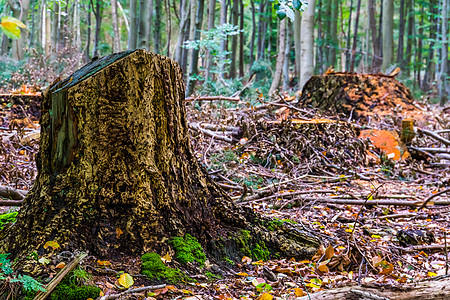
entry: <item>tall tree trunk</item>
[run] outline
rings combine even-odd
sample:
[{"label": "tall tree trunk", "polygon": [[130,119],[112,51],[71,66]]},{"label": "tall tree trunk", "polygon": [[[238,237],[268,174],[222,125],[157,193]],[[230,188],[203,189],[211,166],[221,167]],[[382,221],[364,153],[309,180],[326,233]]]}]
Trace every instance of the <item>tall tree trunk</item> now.
[{"label": "tall tree trunk", "polygon": [[354,36],[352,50],[351,57],[350,72],[354,72],[354,67],[356,55],[357,42],[358,30],[359,21],[361,4],[361,0],[358,0],[357,5],[356,17],[354,31]]},{"label": "tall tree trunk", "polygon": [[[338,15],[338,10],[339,6],[338,4],[338,0],[330,0],[331,2],[331,10],[330,31],[330,38],[329,59],[329,64],[332,66],[336,66],[337,60],[336,62],[337,55],[338,41],[337,37]],[[309,2],[308,5],[309,7]]]},{"label": "tall tree trunk", "polygon": [[302,17],[302,23],[301,27],[302,31],[301,36],[302,36],[301,45],[301,74],[299,80],[299,85],[300,89],[303,89],[304,85],[310,78],[314,73],[314,22],[315,4],[316,0],[310,0],[307,8]]},{"label": "tall tree trunk", "polygon": [[[28,24],[28,15],[30,7],[30,0],[22,0],[20,1],[10,0],[9,5],[13,13],[14,17],[20,20],[26,25]],[[13,59],[19,60],[24,59],[24,54],[27,43],[28,37],[28,32],[22,29],[20,38],[12,42],[12,55]]]},{"label": "tall tree trunk", "polygon": [[[231,38],[231,59],[229,77],[232,78],[236,78],[237,62],[237,50],[238,36],[234,34]],[[232,0],[232,6],[231,11],[232,23],[233,27],[238,25],[239,11],[239,7],[238,0]]]},{"label": "tall tree trunk", "polygon": [[405,53],[405,64],[407,67],[406,71],[408,78],[410,75],[411,67],[410,67],[412,59],[413,53],[413,49],[415,46],[415,40],[414,33],[415,21],[414,0],[408,0],[408,16],[407,37],[407,43]]},{"label": "tall tree trunk", "polygon": [[119,52],[121,51],[120,46],[120,35],[118,23],[117,0],[111,0],[112,17],[113,37],[113,43],[112,52]]},{"label": "tall tree trunk", "polygon": [[167,57],[171,57],[171,49],[170,51],[171,39],[172,21],[172,16],[170,12],[170,5],[169,0],[165,0],[165,5],[167,25],[166,28],[167,31],[166,36],[166,55]]},{"label": "tall tree trunk", "polygon": [[137,0],[130,0],[130,12],[129,10],[130,16],[130,30],[128,40],[128,45],[127,49],[129,50],[136,49],[137,47],[138,24],[137,5]]},{"label": "tall tree trunk", "polygon": [[146,0],[148,1],[148,5],[147,9],[148,11],[147,32],[147,36],[148,46],[147,50],[151,51],[151,46],[153,43],[153,33],[152,29],[153,15],[153,0]]},{"label": "tall tree trunk", "polygon": [[448,49],[449,45],[448,38],[448,12],[449,0],[443,0],[442,5],[442,27],[441,25],[442,31],[441,38],[442,38],[441,42],[442,46],[441,51],[442,51],[440,81],[439,93],[440,99],[440,105],[443,106],[448,102],[448,98],[447,87],[448,82],[447,77],[449,76],[448,71]]},{"label": "tall tree trunk", "polygon": [[250,47],[249,64],[249,68],[250,72],[248,73],[252,73],[252,67],[255,60],[254,50],[255,46],[256,30],[257,30],[256,21],[256,12],[254,0],[250,0],[252,15],[252,30],[250,42]]},{"label": "tall tree trunk", "polygon": [[92,8],[91,5],[92,5],[90,1],[87,7],[87,31],[86,40],[85,55],[84,53],[85,58],[85,62],[91,61],[90,60],[90,51],[91,33],[91,23],[92,25],[91,16],[91,12]]},{"label": "tall tree trunk", "polygon": [[[209,0],[208,5],[208,25],[207,30],[210,31],[214,28],[215,18],[215,14],[216,0]],[[210,80],[210,73],[213,63],[213,56],[210,50],[208,48],[206,59],[207,63],[205,73],[205,82],[211,81]]]},{"label": "tall tree trunk", "polygon": [[[195,10],[191,8],[191,18],[194,19],[194,22],[191,22],[191,26],[193,25],[194,27],[191,33],[193,32],[193,40],[199,40],[200,38],[201,28],[203,20],[204,4],[204,0],[198,0],[198,5]],[[191,76],[198,74],[198,61],[199,49],[192,49],[191,56],[189,62],[189,75],[187,87],[186,92],[186,96],[192,95],[196,81]],[[195,8],[195,4],[193,7]]]},{"label": "tall tree trunk", "polygon": [[[323,45],[325,40],[324,36],[323,27],[323,9],[322,0],[318,0],[318,9],[317,20],[318,26],[317,33],[318,45],[316,53],[317,61],[315,68],[316,71],[321,74],[325,72],[326,63],[325,60],[325,53]],[[298,63],[298,68],[300,68],[300,59]],[[299,52],[300,54],[300,49]]]},{"label": "tall tree trunk", "polygon": [[375,0],[369,0],[368,5],[369,23],[372,39],[373,50],[372,67],[372,72],[379,72],[380,70],[380,61],[381,63],[380,56],[380,47],[379,39],[377,36],[377,30],[376,21],[375,14],[376,16]]},{"label": "tall tree trunk", "polygon": [[393,0],[383,0],[383,13],[382,24],[383,30],[382,28],[383,34],[383,60],[381,68],[382,72],[385,72],[388,67],[393,63],[393,53],[394,49],[393,40]]},{"label": "tall tree trunk", "polygon": [[148,0],[139,0],[139,12],[138,31],[138,35],[137,44],[138,48],[144,49],[148,49],[148,45],[149,41],[147,40],[148,34],[149,25],[148,12]]},{"label": "tall tree trunk", "polygon": [[266,32],[265,29],[266,20],[265,15],[266,7],[267,3],[266,1],[268,0],[261,0],[259,3],[259,9],[258,30],[257,51],[257,61],[264,59],[265,39]]},{"label": "tall tree trunk", "polygon": [[161,32],[162,31],[161,16],[162,10],[161,5],[161,1],[159,0],[155,0],[155,27],[154,32],[155,38],[154,36],[155,52],[157,53],[161,53],[162,49],[161,48],[162,39]]},{"label": "tall tree trunk", "polygon": [[181,66],[182,62],[182,55],[184,48],[183,49],[183,44],[186,39],[187,32],[186,27],[187,29],[189,18],[190,3],[188,0],[181,0],[180,5],[180,22],[178,34],[177,45],[176,43],[175,54],[174,58]]},{"label": "tall tree trunk", "polygon": [[59,28],[60,24],[59,19],[59,1],[54,1],[53,5],[52,26],[51,36],[52,44],[53,48],[56,49],[59,47]]},{"label": "tall tree trunk", "polygon": [[[237,239],[241,230],[250,230],[250,243],[268,248],[273,256],[294,257],[298,259],[309,259],[318,249],[320,240],[292,224],[283,224],[275,231],[268,230],[269,221],[251,210],[236,205],[208,176],[205,169],[200,166],[190,144],[184,104],[184,87],[181,70],[176,63],[165,57],[136,50],[92,62],[65,80],[54,84],[44,93],[41,120],[40,149],[37,166],[39,171],[33,187],[26,198],[15,223],[4,228],[4,237],[0,242],[0,252],[7,253],[20,264],[33,250],[39,255],[45,254],[44,244],[49,240],[58,243],[62,251],[88,251],[93,255],[105,258],[135,258],[146,252],[166,253],[172,250],[167,243],[168,239],[188,233],[196,237],[211,257],[238,259],[244,255],[239,250]],[[40,264],[25,260],[31,269]]]},{"label": "tall tree trunk", "polygon": [[[350,65],[351,63],[352,53],[350,50],[351,44],[350,46],[351,38],[351,28],[352,18],[353,4],[353,0],[351,0],[350,5],[350,10],[348,26],[347,40],[346,47],[347,48],[346,53],[346,61],[345,65],[346,67],[346,71],[350,71],[351,70]],[[355,31],[355,36],[357,35]]]},{"label": "tall tree trunk", "polygon": [[289,19],[288,21],[287,19],[286,30],[286,36],[284,57],[283,68],[283,91],[287,91],[289,87],[290,78],[289,73],[289,57],[291,46],[291,32],[292,24]]},{"label": "tall tree trunk", "polygon": [[[295,66],[296,76],[298,80],[300,75],[301,59],[301,22],[302,14],[300,10],[296,10],[295,12],[294,27],[294,38],[295,58]],[[319,48],[318,51],[320,51]]]},{"label": "tall tree trunk", "polygon": [[400,16],[399,21],[399,31],[397,53],[397,61],[399,64],[401,69],[403,70],[405,66],[404,59],[404,43],[405,23],[405,17],[404,19],[405,13],[405,7],[404,9],[405,4],[405,0],[400,0],[399,15]]},{"label": "tall tree trunk", "polygon": [[279,38],[279,49],[276,64],[275,72],[271,86],[268,94],[272,94],[279,86],[282,72],[285,55],[286,39],[285,41],[286,29],[286,18],[280,21]]},{"label": "tall tree trunk", "polygon": [[96,25],[95,30],[94,41],[93,56],[96,57],[100,56],[99,49],[100,35],[101,31],[102,17],[103,13],[102,12],[102,0],[97,0],[96,3],[94,16],[95,14]]},{"label": "tall tree trunk", "polygon": [[30,34],[28,42],[28,48],[31,49],[34,45],[35,36],[36,30],[35,21],[36,17],[36,13],[38,10],[37,6],[35,4],[36,0],[31,0],[31,7],[32,11],[31,26]]},{"label": "tall tree trunk", "polygon": [[[221,40],[220,47],[220,63],[219,67],[220,71],[219,76],[221,78],[223,78],[225,72],[225,68],[226,52],[227,39],[226,37]],[[220,26],[222,26],[227,23],[227,7],[226,0],[220,0],[220,4],[221,8],[220,13]]]},{"label": "tall tree trunk", "polygon": [[417,83],[420,88],[422,88],[422,81],[421,77],[422,63],[423,65],[422,58],[423,43],[424,35],[424,7],[422,6],[421,8],[419,25],[418,32],[418,36],[415,37],[418,39],[418,43],[416,51],[416,55],[415,70],[417,79]]},{"label": "tall tree trunk", "polygon": [[79,0],[75,0],[74,5],[74,34],[73,45],[77,50],[81,50],[81,32],[80,19],[81,21],[80,14],[80,5]]},{"label": "tall tree trunk", "polygon": [[239,77],[243,78],[244,74],[244,46],[245,42],[244,33],[244,4],[243,0],[239,0],[240,13],[239,16],[239,27],[240,31],[239,36]]},{"label": "tall tree trunk", "polygon": [[438,30],[437,22],[438,22],[437,18],[438,14],[436,4],[437,6],[436,0],[430,0],[430,19],[429,42],[430,40],[427,62],[427,64],[423,81],[423,86],[424,90],[430,89],[430,85],[432,80],[434,80],[435,76],[435,68],[434,57],[435,53],[434,48],[435,46],[436,34]]}]

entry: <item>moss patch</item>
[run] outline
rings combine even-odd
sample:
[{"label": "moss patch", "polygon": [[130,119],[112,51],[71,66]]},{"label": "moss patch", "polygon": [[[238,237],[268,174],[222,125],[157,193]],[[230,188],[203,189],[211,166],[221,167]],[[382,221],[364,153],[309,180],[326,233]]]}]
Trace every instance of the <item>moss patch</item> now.
[{"label": "moss patch", "polygon": [[175,251],[175,259],[181,263],[196,262],[201,266],[203,266],[206,260],[206,256],[200,244],[195,237],[194,237],[189,234],[187,234],[183,237],[176,237],[172,238],[170,242],[173,247]]},{"label": "moss patch", "polygon": [[235,238],[236,242],[239,246],[239,250],[242,254],[250,257],[255,260],[261,260],[265,261],[269,260],[270,256],[270,252],[263,241],[254,242],[252,241],[251,232],[246,230],[241,230],[238,236]]},{"label": "moss patch", "polygon": [[145,275],[150,279],[165,280],[171,284],[175,284],[181,282],[192,281],[192,279],[184,274],[178,269],[170,268],[165,265],[162,261],[160,256],[156,253],[145,253],[141,258],[142,261],[141,272],[144,276]]},{"label": "moss patch", "polygon": [[18,212],[10,212],[12,213],[8,213],[0,215],[0,230],[2,230],[6,224],[15,222],[18,214]]}]

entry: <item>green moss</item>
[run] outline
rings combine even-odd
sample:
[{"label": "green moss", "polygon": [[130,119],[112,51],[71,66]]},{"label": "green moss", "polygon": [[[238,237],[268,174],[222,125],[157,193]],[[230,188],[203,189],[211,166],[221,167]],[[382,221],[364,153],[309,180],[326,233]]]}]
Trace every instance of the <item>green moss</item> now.
[{"label": "green moss", "polygon": [[10,212],[12,213],[8,213],[0,215],[0,230],[2,230],[6,224],[15,222],[18,214],[18,212]]},{"label": "green moss", "polygon": [[270,257],[270,252],[266,246],[264,242],[261,241],[256,243],[252,242],[251,232],[246,230],[241,230],[239,235],[235,239],[237,243],[240,247],[239,250],[242,254],[250,257],[256,260],[262,260],[267,261]]},{"label": "green moss", "polygon": [[208,272],[205,273],[205,275],[208,279],[210,281],[214,281],[220,279],[221,279],[223,278],[219,275],[214,274],[208,271]]},{"label": "green moss", "polygon": [[170,268],[165,265],[162,261],[160,256],[156,253],[146,253],[141,257],[142,263],[141,269],[141,273],[151,279],[164,280],[172,284],[175,284],[181,282],[191,281],[193,280],[178,269]]},{"label": "green moss", "polygon": [[181,263],[196,262],[202,266],[203,266],[206,260],[206,256],[201,246],[195,237],[191,236],[190,234],[186,234],[184,238],[182,237],[175,237],[171,239],[171,243],[175,251],[175,259]]},{"label": "green moss", "polygon": [[269,260],[270,255],[270,251],[268,249],[265,245],[265,243],[261,241],[262,242],[257,243],[255,247],[252,251],[253,257],[253,259],[266,261]]},{"label": "green moss", "polygon": [[95,299],[100,296],[101,289],[97,287],[93,286],[77,286],[73,284],[64,284],[60,283],[55,289],[50,296],[50,300],[85,300],[89,298]]},{"label": "green moss", "polygon": [[273,220],[269,221],[266,227],[271,231],[274,231],[281,227],[284,223],[284,221],[277,219],[279,218],[274,218]]}]

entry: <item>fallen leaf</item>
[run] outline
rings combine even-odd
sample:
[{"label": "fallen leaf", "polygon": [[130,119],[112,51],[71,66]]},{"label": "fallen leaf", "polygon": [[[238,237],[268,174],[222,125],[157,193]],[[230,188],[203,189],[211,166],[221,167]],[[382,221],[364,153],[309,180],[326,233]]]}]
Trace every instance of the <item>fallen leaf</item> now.
[{"label": "fallen leaf", "polygon": [[56,267],[57,269],[61,269],[65,267],[66,265],[66,263],[65,262],[61,262],[57,264]]},{"label": "fallen leaf", "polygon": [[51,247],[53,251],[54,250],[55,250],[61,247],[60,246],[56,241],[47,241],[44,245],[44,249],[48,249],[46,248]]},{"label": "fallen leaf", "polygon": [[326,256],[326,259],[330,259],[334,256],[335,252],[333,246],[330,244],[327,248],[325,254],[326,254],[325,258]]},{"label": "fallen leaf", "polygon": [[119,236],[123,234],[123,232],[120,228],[116,228],[116,238],[118,239],[121,237]]},{"label": "fallen leaf", "polygon": [[273,298],[274,297],[270,294],[268,293],[264,293],[260,295],[257,299],[258,300],[272,300]]},{"label": "fallen leaf", "polygon": [[102,261],[98,260],[97,263],[99,266],[105,266],[103,267],[110,266],[111,266],[111,263],[108,261]]},{"label": "fallen leaf", "polygon": [[246,256],[245,255],[242,259],[242,263],[250,264],[252,263],[252,259],[250,257]]},{"label": "fallen leaf", "polygon": [[124,273],[119,277],[118,282],[119,284],[124,287],[127,288],[131,287],[134,283],[134,281],[131,275],[127,273]]},{"label": "fallen leaf", "polygon": [[170,253],[166,253],[162,258],[161,256],[161,261],[162,259],[163,263],[170,262],[172,261],[172,259],[170,255],[168,254]]},{"label": "fallen leaf", "polygon": [[302,297],[304,294],[303,290],[300,288],[294,288],[294,292],[297,297]]}]

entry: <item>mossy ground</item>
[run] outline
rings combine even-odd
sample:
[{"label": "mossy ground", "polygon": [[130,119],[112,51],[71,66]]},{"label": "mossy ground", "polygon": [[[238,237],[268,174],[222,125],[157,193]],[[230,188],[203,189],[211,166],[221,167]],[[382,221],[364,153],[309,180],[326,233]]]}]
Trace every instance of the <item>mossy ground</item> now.
[{"label": "mossy ground", "polygon": [[206,256],[200,244],[197,239],[189,234],[187,234],[183,237],[176,237],[172,238],[170,242],[173,247],[175,251],[175,259],[183,264],[190,262],[197,262],[201,266],[203,266],[206,260]]},{"label": "mossy ground", "polygon": [[255,260],[261,260],[265,261],[269,260],[270,256],[270,252],[263,241],[254,242],[250,231],[246,230],[241,230],[235,239],[235,240],[239,247],[239,251],[244,255],[248,256]]},{"label": "mossy ground", "polygon": [[145,253],[141,258],[142,262],[141,271],[142,274],[147,276],[150,279],[164,280],[172,284],[175,284],[181,282],[192,281],[192,279],[187,276],[181,271],[178,269],[167,267],[162,261],[160,256],[156,253]]}]

